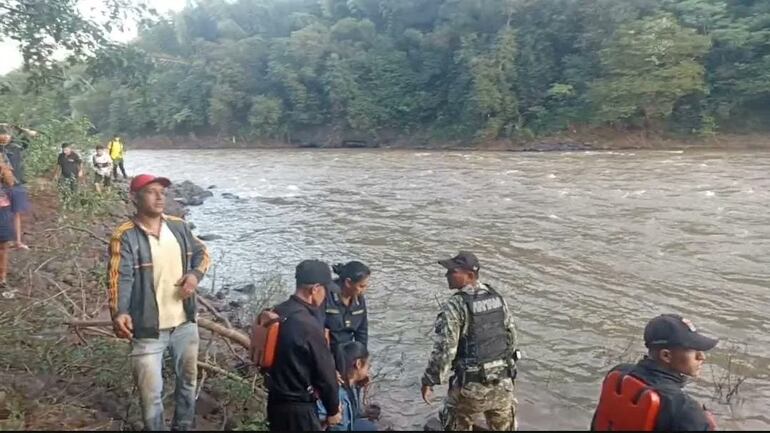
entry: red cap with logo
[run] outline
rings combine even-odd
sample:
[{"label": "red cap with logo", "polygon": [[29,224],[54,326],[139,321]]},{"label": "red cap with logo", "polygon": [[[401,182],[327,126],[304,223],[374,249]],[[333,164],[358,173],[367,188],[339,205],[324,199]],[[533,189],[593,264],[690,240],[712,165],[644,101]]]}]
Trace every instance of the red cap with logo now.
[{"label": "red cap with logo", "polygon": [[140,174],[133,178],[130,184],[130,192],[137,192],[146,186],[152,183],[158,183],[165,187],[171,186],[171,182],[168,178],[162,177],[158,177],[148,174]]}]

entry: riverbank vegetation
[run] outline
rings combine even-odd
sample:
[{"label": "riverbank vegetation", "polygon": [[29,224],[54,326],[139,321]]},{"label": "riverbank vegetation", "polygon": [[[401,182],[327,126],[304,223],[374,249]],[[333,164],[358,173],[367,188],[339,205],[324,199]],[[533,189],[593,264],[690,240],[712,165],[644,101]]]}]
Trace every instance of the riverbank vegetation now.
[{"label": "riverbank vegetation", "polygon": [[65,68],[53,84],[33,97],[23,93],[29,76],[19,72],[5,77],[2,117],[32,125],[45,119],[85,115],[104,134],[237,136],[242,140],[302,140],[312,130],[329,141],[360,136],[370,138],[420,136],[435,139],[528,139],[587,127],[702,136],[725,132],[763,132],[770,124],[770,4],[760,0],[648,0],[629,2],[606,0],[419,0],[240,0],[233,2],[208,0],[195,3],[177,14],[142,26],[138,40],[126,46],[107,45],[85,64]]},{"label": "riverbank vegetation", "polygon": [[[24,238],[31,250],[12,252],[8,287],[0,297],[0,344],[3,348],[0,358],[0,430],[141,430],[141,416],[128,357],[129,343],[113,336],[107,303],[106,278],[107,245],[112,230],[131,213],[123,185],[97,196],[91,189],[84,186],[78,195],[61,201],[55,185],[47,179],[36,177],[27,185],[32,201],[32,212],[24,217]],[[202,430],[264,429],[264,393],[261,376],[247,363],[247,348],[241,347],[252,316],[251,312],[206,297],[206,290],[202,288],[200,296],[201,310],[199,314],[201,337],[196,424]],[[164,398],[173,395],[172,367],[168,366]],[[255,290],[247,305],[259,303],[264,292]],[[224,336],[233,334],[237,337],[234,343]],[[240,326],[234,325],[236,317],[243,318]],[[166,409],[174,410],[167,399]]]},{"label": "riverbank vegetation", "polygon": [[194,3],[175,15],[142,25],[138,39],[129,45],[104,45],[87,63],[64,68],[52,86],[34,96],[24,93],[28,76],[21,72],[4,77],[2,117],[32,125],[45,119],[87,116],[101,133],[140,136],[215,136],[252,142],[262,140],[339,143],[347,138],[379,141],[410,137],[416,140],[522,140],[589,128],[707,137],[721,132],[767,132],[770,116],[770,3],[759,0],[644,0],[624,3],[613,0],[237,0],[207,0]]}]

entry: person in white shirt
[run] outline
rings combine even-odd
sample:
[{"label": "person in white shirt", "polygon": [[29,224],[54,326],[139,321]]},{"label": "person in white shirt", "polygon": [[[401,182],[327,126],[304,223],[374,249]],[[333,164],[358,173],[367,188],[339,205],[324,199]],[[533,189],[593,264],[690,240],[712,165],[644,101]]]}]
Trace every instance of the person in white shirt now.
[{"label": "person in white shirt", "polygon": [[111,185],[111,175],[113,163],[111,158],[104,150],[104,146],[100,145],[96,145],[96,154],[93,156],[92,161],[95,173],[95,186],[97,191],[101,193],[102,185],[108,187]]}]

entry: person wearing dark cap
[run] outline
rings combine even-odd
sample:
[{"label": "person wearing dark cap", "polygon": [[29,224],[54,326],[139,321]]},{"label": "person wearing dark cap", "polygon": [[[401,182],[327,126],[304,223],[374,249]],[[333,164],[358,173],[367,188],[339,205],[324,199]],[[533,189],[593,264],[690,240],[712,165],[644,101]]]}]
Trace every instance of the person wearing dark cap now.
[{"label": "person wearing dark cap", "polygon": [[166,191],[171,182],[165,178],[145,174],[134,177],[130,184],[130,197],[136,208],[135,215],[116,229],[112,236],[109,247],[108,277],[109,303],[115,336],[131,340],[130,358],[134,378],[139,395],[145,430],[166,430],[162,396],[163,386],[162,370],[164,353],[169,349],[176,376],[175,409],[172,424],[173,430],[188,430],[194,428],[199,336],[196,321],[196,289],[211,263],[205,245],[193,235],[188,224],[182,219],[164,215]]},{"label": "person wearing dark cap", "polygon": [[320,400],[326,410],[326,425],[337,425],[341,419],[338,381],[333,358],[324,336],[323,312],[321,308],[324,304],[327,290],[340,290],[333,281],[331,270],[326,263],[316,260],[305,260],[298,264],[295,271],[296,291],[288,300],[272,309],[280,318],[281,322],[274,364],[267,372],[268,403],[267,410],[270,431],[321,431],[322,427],[316,408],[316,400]]},{"label": "person wearing dark cap", "polygon": [[479,281],[480,263],[474,254],[461,251],[456,257],[437,262],[445,267],[449,288],[456,291],[443,306],[435,322],[434,348],[421,381],[423,401],[431,405],[432,387],[445,383],[450,371],[449,388],[440,419],[444,429],[450,431],[472,431],[475,416],[483,413],[490,430],[516,430],[514,383],[518,353],[516,346],[517,340],[513,318],[505,300],[490,286]]},{"label": "person wearing dark cap", "polygon": [[[610,378],[615,378],[621,386],[603,386],[602,394],[591,424],[591,431],[605,431],[621,424],[636,430],[643,430],[650,427],[655,431],[704,431],[716,429],[716,423],[712,414],[683,390],[688,379],[699,377],[705,358],[705,352],[714,348],[719,341],[699,333],[691,321],[676,314],[663,314],[652,319],[644,329],[644,341],[649,353],[636,364],[621,364],[612,369],[605,379],[605,385]],[[640,413],[637,401],[641,395],[631,387],[639,381],[637,386],[651,389],[657,396],[648,396],[652,403],[644,406],[649,408]],[[624,401],[623,392],[633,393]],[[645,419],[649,425],[643,426]]]}]

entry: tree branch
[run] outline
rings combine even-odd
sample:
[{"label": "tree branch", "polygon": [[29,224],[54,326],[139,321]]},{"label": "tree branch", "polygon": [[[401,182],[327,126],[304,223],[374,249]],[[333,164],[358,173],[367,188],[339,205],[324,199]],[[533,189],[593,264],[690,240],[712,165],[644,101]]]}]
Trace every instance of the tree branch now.
[{"label": "tree branch", "polygon": [[251,386],[251,382],[250,382],[243,378],[214,365],[213,365],[199,361],[198,360],[197,364],[199,368],[213,372],[227,377],[231,379],[245,384]]},{"label": "tree branch", "polygon": [[11,7],[6,4],[0,4],[0,9],[1,9],[17,14],[24,15],[30,17],[34,16],[35,14],[15,8]]},{"label": "tree branch", "polygon": [[225,324],[227,328],[232,328],[232,327],[228,319],[221,314],[209,301],[200,295],[196,295],[197,301],[209,311],[214,316]]}]

